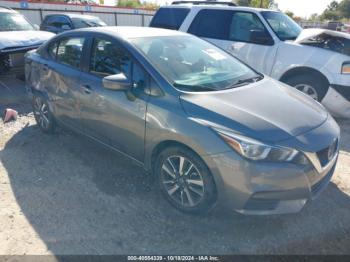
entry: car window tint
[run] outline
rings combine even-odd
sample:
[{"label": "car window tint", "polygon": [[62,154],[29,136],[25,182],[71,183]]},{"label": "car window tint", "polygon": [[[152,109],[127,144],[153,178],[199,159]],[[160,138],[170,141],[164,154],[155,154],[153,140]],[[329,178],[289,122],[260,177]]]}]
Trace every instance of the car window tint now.
[{"label": "car window tint", "polygon": [[95,39],[92,50],[90,65],[90,72],[96,74],[104,76],[117,74],[124,73],[128,77],[130,74],[130,59],[125,50],[116,45],[110,41],[102,39]]},{"label": "car window tint", "polygon": [[47,23],[47,25],[52,26],[58,28],[62,28],[63,25],[67,25],[67,26],[71,27],[70,22],[68,19],[68,18],[61,16],[53,16],[51,17],[50,17]]},{"label": "car window tint", "polygon": [[150,27],[156,27],[161,28],[178,30],[186,17],[190,10],[191,9],[185,8],[160,8],[152,20],[150,24]]},{"label": "car window tint", "polygon": [[56,59],[58,44],[57,40],[56,42],[50,43],[48,47],[48,54],[51,59]]},{"label": "car window tint", "polygon": [[251,41],[251,32],[255,30],[258,31],[264,31],[265,27],[264,26],[260,20],[255,14],[246,12],[235,12],[233,14],[230,26],[229,35],[229,39],[238,41],[249,42]]},{"label": "car window tint", "polygon": [[57,55],[57,61],[61,62],[61,63],[69,65],[78,68],[80,67],[80,63],[82,54],[82,51],[85,39],[81,37],[71,37],[73,38],[68,38],[61,40],[58,48]]},{"label": "car window tint", "polygon": [[229,27],[232,16],[232,11],[228,10],[202,9],[204,10],[199,11],[197,15],[191,25],[188,31],[190,33],[202,37],[217,39],[228,40]]}]

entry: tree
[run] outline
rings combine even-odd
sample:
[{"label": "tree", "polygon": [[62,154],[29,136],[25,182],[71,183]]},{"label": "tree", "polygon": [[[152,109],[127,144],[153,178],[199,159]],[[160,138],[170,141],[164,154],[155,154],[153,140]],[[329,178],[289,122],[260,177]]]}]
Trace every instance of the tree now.
[{"label": "tree", "polygon": [[338,9],[340,13],[340,15],[344,18],[350,18],[350,0],[344,0],[338,5]]},{"label": "tree", "polygon": [[243,6],[259,7],[264,8],[268,8],[272,5],[274,4],[274,0],[238,0],[236,1],[238,5]]},{"label": "tree", "polygon": [[141,4],[139,0],[118,0],[118,3],[115,5],[118,7],[125,7],[136,8],[141,7]]},{"label": "tree", "polygon": [[287,11],[289,10],[285,11],[285,14],[289,16],[289,17],[293,19],[294,17],[294,13],[291,11]]},{"label": "tree", "polygon": [[319,17],[317,13],[313,13],[315,14],[311,14],[309,18],[310,21],[318,21],[319,19]]}]

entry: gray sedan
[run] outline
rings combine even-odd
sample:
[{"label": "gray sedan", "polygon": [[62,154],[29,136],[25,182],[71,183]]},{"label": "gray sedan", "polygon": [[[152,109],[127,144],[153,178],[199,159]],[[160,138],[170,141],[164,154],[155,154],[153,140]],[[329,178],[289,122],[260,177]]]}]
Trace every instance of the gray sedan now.
[{"label": "gray sedan", "polygon": [[310,199],[314,199],[328,184],[334,172],[339,150],[339,126],[321,105],[302,93],[255,71],[235,58],[211,44],[188,34],[163,29],[128,27],[104,27],[76,30],[58,35],[36,50],[28,53],[26,57],[26,83],[33,96],[33,109],[35,117],[42,131],[53,132],[57,123],[66,126],[108,147],[129,157],[154,174],[165,197],[172,205],[184,212],[195,213],[209,212],[217,202],[244,214],[269,214],[298,212]]}]

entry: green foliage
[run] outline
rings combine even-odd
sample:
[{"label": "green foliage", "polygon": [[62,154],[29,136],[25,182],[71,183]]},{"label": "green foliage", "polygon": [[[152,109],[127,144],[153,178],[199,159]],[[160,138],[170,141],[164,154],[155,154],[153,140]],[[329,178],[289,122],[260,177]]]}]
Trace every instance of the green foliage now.
[{"label": "green foliage", "polygon": [[115,5],[118,7],[123,7],[136,8],[141,7],[141,4],[139,0],[118,0],[118,3]]},{"label": "green foliage", "polygon": [[320,18],[323,20],[330,20],[334,21],[341,20],[346,18],[350,18],[350,0],[342,0],[341,2],[333,1],[329,4],[327,8],[323,13]]},{"label": "green foliage", "polygon": [[272,4],[275,2],[272,0],[237,0],[236,3],[241,6],[245,6],[258,7],[267,8]]},{"label": "green foliage", "polygon": [[340,13],[343,18],[350,18],[350,0],[344,0],[341,2],[340,3],[338,8]]},{"label": "green foliage", "polygon": [[290,18],[294,18],[294,13],[290,11],[285,11],[285,14],[289,16]]}]

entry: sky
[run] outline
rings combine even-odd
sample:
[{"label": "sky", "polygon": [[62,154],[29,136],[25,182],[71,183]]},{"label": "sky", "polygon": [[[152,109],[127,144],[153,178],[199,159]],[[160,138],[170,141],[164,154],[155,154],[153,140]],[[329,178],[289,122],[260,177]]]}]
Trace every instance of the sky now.
[{"label": "sky", "polygon": [[328,5],[333,0],[275,0],[276,3],[278,3],[278,7],[283,11],[287,11],[288,10],[293,12],[296,16],[305,17],[309,17],[311,14],[316,13],[320,14],[326,9]]},{"label": "sky", "polygon": [[[321,14],[332,0],[275,0],[276,3],[278,3],[278,7],[283,11],[284,11],[288,10],[293,12],[296,16],[305,17],[309,17],[311,14],[316,13]],[[160,4],[160,5],[172,2],[172,0],[141,0],[143,1],[156,2]],[[105,4],[108,5],[114,5],[114,4],[116,0],[105,0]]]}]

